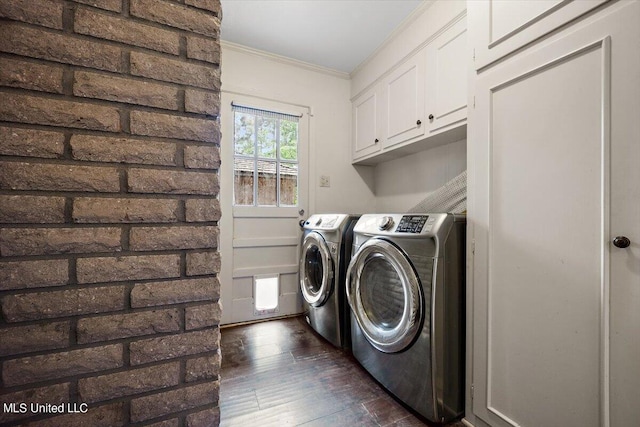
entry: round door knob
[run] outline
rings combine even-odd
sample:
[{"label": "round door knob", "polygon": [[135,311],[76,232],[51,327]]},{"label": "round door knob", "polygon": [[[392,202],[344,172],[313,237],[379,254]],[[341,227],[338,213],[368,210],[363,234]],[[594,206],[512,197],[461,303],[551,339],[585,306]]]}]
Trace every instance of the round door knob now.
[{"label": "round door knob", "polygon": [[417,126],[421,125],[421,120],[417,120],[416,125],[419,125]]},{"label": "round door knob", "polygon": [[618,236],[614,238],[613,242],[614,246],[618,247],[619,248],[625,248],[629,247],[631,243],[629,239],[627,237],[623,236]]},{"label": "round door knob", "polygon": [[433,120],[434,118],[433,114],[431,114],[428,116],[429,120]]}]

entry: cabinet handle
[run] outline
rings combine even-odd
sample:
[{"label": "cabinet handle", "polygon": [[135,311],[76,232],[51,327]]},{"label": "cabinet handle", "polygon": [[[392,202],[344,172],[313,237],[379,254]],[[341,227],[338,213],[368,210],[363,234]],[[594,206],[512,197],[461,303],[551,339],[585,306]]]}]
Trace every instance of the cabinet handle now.
[{"label": "cabinet handle", "polygon": [[429,120],[433,120],[434,118],[433,114],[431,114],[428,116]]},{"label": "cabinet handle", "polygon": [[614,238],[613,242],[614,246],[618,247],[619,248],[625,248],[629,247],[631,243],[629,239],[627,237],[623,236],[618,236]]},{"label": "cabinet handle", "polygon": [[380,140],[376,138],[374,142],[374,143],[378,143],[379,141]]},{"label": "cabinet handle", "polygon": [[420,121],[422,120],[417,120],[416,125],[420,126],[422,122]]}]

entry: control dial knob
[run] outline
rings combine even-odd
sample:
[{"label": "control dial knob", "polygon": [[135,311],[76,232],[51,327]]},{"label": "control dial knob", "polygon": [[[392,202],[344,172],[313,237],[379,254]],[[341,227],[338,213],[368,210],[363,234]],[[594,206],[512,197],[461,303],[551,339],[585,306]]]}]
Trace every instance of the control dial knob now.
[{"label": "control dial knob", "polygon": [[393,218],[390,216],[383,216],[378,222],[378,228],[381,230],[388,230],[393,224]]}]

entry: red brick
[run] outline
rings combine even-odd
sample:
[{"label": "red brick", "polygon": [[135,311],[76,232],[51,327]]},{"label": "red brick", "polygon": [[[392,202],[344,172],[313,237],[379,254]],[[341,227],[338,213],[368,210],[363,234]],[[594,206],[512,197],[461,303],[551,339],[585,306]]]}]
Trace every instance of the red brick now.
[{"label": "red brick", "polygon": [[26,163],[22,162],[2,162],[0,166],[0,189],[25,190],[64,191],[81,191],[118,192],[120,188],[119,175],[117,169],[110,167],[75,166],[60,164]]},{"label": "red brick", "polygon": [[44,255],[76,253],[103,252],[121,251],[120,228],[6,228],[0,230],[0,255],[5,256]]},{"label": "red brick", "polygon": [[189,145],[184,147],[184,161],[185,167],[189,168],[212,169],[217,169],[220,165],[220,156],[218,146],[208,145],[197,146],[193,145]]},{"label": "red brick", "polygon": [[221,317],[222,308],[219,301],[213,304],[208,304],[199,306],[189,307],[185,309],[185,329],[190,330],[219,325]]},{"label": "red brick", "polygon": [[123,402],[110,404],[96,407],[90,406],[86,414],[73,413],[67,414],[29,423],[27,427],[117,427],[126,425],[128,420],[125,403]]},{"label": "red brick", "polygon": [[220,210],[220,205],[218,199],[189,199],[185,202],[186,214],[186,218],[187,222],[199,222],[218,221],[221,215]]},{"label": "red brick", "polygon": [[187,36],[187,58],[209,62],[215,64],[220,64],[220,44],[218,40],[194,36]]},{"label": "red brick", "polygon": [[[14,87],[25,89],[56,93],[63,93],[62,80],[63,71],[61,67],[57,67],[7,58],[0,58],[0,85]],[[8,3],[0,2],[0,5]]]},{"label": "red brick", "polygon": [[90,288],[12,295],[7,295],[0,300],[5,320],[9,322],[15,322],[77,315],[82,314],[96,313],[120,310],[124,308],[124,296],[125,288],[121,286],[113,286],[109,287]]},{"label": "red brick", "polygon": [[151,424],[145,426],[147,427],[178,427],[179,425],[179,419],[175,418],[173,419],[167,420]]},{"label": "red brick", "polygon": [[204,380],[218,379],[218,374],[221,368],[221,354],[219,349],[214,355],[206,356],[187,360],[186,364],[185,377],[185,382],[192,382]]},{"label": "red brick", "polygon": [[206,427],[215,426],[219,425],[220,421],[220,408],[211,408],[206,410],[194,413],[188,415],[186,419],[187,420],[186,427]]},{"label": "red brick", "polygon": [[119,397],[132,395],[177,385],[179,383],[180,367],[178,362],[145,368],[135,369],[122,372],[79,380],[78,385],[79,393],[81,401],[91,403],[107,400]]},{"label": "red brick", "polygon": [[14,20],[20,21],[56,29],[63,29],[62,19],[63,11],[63,4],[49,0],[11,0],[0,2],[0,17],[5,17]]},{"label": "red brick", "polygon": [[186,89],[185,94],[185,111],[213,116],[218,116],[220,111],[220,96],[219,92],[212,92],[194,89]]},{"label": "red brick", "polygon": [[91,135],[73,135],[71,138],[71,146],[74,159],[90,161],[145,164],[166,165],[176,165],[176,144],[143,139],[138,139],[115,137],[107,137]]},{"label": "red brick", "polygon": [[0,291],[15,289],[23,289],[43,287],[61,286],[67,284],[68,280],[68,260],[60,259],[62,260],[47,260],[6,262],[0,263]]},{"label": "red brick", "polygon": [[215,226],[196,227],[192,226],[165,226],[163,227],[136,227],[131,229],[130,236],[130,249],[135,251],[150,250],[169,250],[184,249],[207,248],[213,248],[217,247],[218,233],[218,228]]},{"label": "red brick", "polygon": [[220,69],[211,65],[190,63],[183,60],[157,55],[152,55],[140,52],[131,52],[131,74],[133,75],[146,77],[157,80],[193,86],[207,89],[220,90]]},{"label": "red brick", "polygon": [[138,336],[170,332],[176,332],[180,330],[180,315],[178,309],[160,310],[142,311],[133,313],[108,315],[79,319],[77,327],[77,336],[78,342],[82,344]]},{"label": "red brick", "polygon": [[38,382],[116,368],[123,366],[123,351],[122,344],[115,344],[100,347],[76,350],[10,360],[3,362],[3,380],[5,386],[13,386]]},{"label": "red brick", "polygon": [[178,201],[171,199],[143,199],[121,198],[78,198],[74,199],[73,216],[74,221],[78,223],[125,223],[164,222],[176,222],[178,218]]},{"label": "red brick", "polygon": [[0,347],[0,356],[14,355],[36,351],[65,348],[69,346],[70,322],[55,322],[53,323],[15,327],[0,329],[0,341],[2,344]]},{"label": "red brick", "polygon": [[0,105],[0,120],[23,123],[28,123],[55,126],[116,132],[120,131],[120,116],[117,108],[56,99],[51,99],[11,93],[2,94],[3,101]]},{"label": "red brick", "polygon": [[222,10],[220,1],[216,0],[185,0],[185,4],[214,12],[220,19],[222,15]]},{"label": "red brick", "polygon": [[99,8],[112,11],[118,12],[122,12],[122,0],[74,0],[75,2],[90,5]]},{"label": "red brick", "polygon": [[201,353],[218,350],[220,342],[220,334],[218,329],[210,329],[208,330],[198,331],[147,339],[133,342],[130,345],[130,361],[131,365],[136,365]]},{"label": "red brick", "polygon": [[148,106],[172,110],[178,110],[178,91],[175,87],[153,83],[136,79],[118,77],[111,75],[77,71],[75,75],[73,90],[74,95],[81,97],[94,98],[139,105],[143,105]]},{"label": "red brick", "polygon": [[11,127],[0,126],[0,154],[12,156],[23,156],[45,158],[53,158],[62,157],[64,150],[64,134],[60,132],[54,132]]},{"label": "red brick", "polygon": [[80,258],[77,261],[77,278],[79,283],[91,283],[164,278],[172,278],[180,276],[180,257],[177,255],[153,255],[137,256],[115,257],[102,257]]},{"label": "red brick", "polygon": [[180,47],[180,37],[179,33],[158,28],[154,26],[144,24],[125,18],[115,16],[94,11],[87,8],[79,8],[76,12],[75,16],[74,27],[76,33],[89,35],[100,38],[168,53],[178,55]]},{"label": "red brick", "polygon": [[83,37],[77,37],[29,27],[12,22],[4,22],[0,27],[0,51],[29,57],[49,60],[66,64],[76,65],[110,71],[122,71],[121,54],[121,49],[117,47],[103,43],[91,41]]},{"label": "red brick", "polygon": [[142,307],[159,306],[164,305],[198,301],[214,301],[219,299],[220,291],[220,285],[217,278],[201,278],[199,279],[188,279],[135,284],[131,292],[131,306],[135,308]]},{"label": "red brick", "polygon": [[132,400],[131,405],[131,421],[136,422],[154,418],[164,415],[218,402],[219,392],[219,383],[210,382],[210,383],[201,384],[139,398]]},{"label": "red brick", "polygon": [[195,252],[191,253],[187,253],[186,260],[186,272],[188,276],[199,275],[217,274],[220,271],[221,261],[219,252]]},{"label": "red brick", "polygon": [[64,211],[65,207],[65,199],[61,197],[20,196],[6,196],[0,195],[0,223],[65,223]]},{"label": "red brick", "polygon": [[[17,402],[31,402],[41,404],[47,404],[45,403],[56,404],[65,403],[69,402],[69,382],[62,384],[57,384],[50,386],[32,389],[28,389],[1,395],[0,401],[4,403]],[[0,424],[7,423],[15,420],[32,416],[28,410],[25,414],[5,412],[3,410],[0,414]]]},{"label": "red brick", "polygon": [[[146,169],[130,169],[128,173],[128,192],[139,193],[180,194],[217,195],[219,191],[219,186],[217,174],[211,173],[188,172]],[[2,185],[1,174],[0,175],[0,186]]]},{"label": "red brick", "polygon": [[210,36],[217,36],[220,25],[220,20],[215,16],[178,4],[164,0],[131,0],[130,7],[130,11],[131,15],[170,26]]}]

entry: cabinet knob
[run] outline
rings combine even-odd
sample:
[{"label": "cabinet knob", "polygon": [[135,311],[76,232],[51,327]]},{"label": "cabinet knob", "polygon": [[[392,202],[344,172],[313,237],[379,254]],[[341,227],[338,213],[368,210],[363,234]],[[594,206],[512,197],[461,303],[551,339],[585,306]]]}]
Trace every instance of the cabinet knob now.
[{"label": "cabinet knob", "polygon": [[374,143],[378,143],[379,141],[380,140],[376,138],[374,141]]},{"label": "cabinet knob", "polygon": [[417,120],[416,125],[419,125],[417,126],[421,125],[422,121],[421,123],[421,120]]},{"label": "cabinet knob", "polygon": [[627,237],[623,236],[618,236],[614,238],[613,242],[614,246],[618,247],[619,248],[625,248],[629,247],[631,243],[629,239]]},{"label": "cabinet knob", "polygon": [[434,118],[433,114],[431,114],[428,116],[429,120],[433,120]]}]

